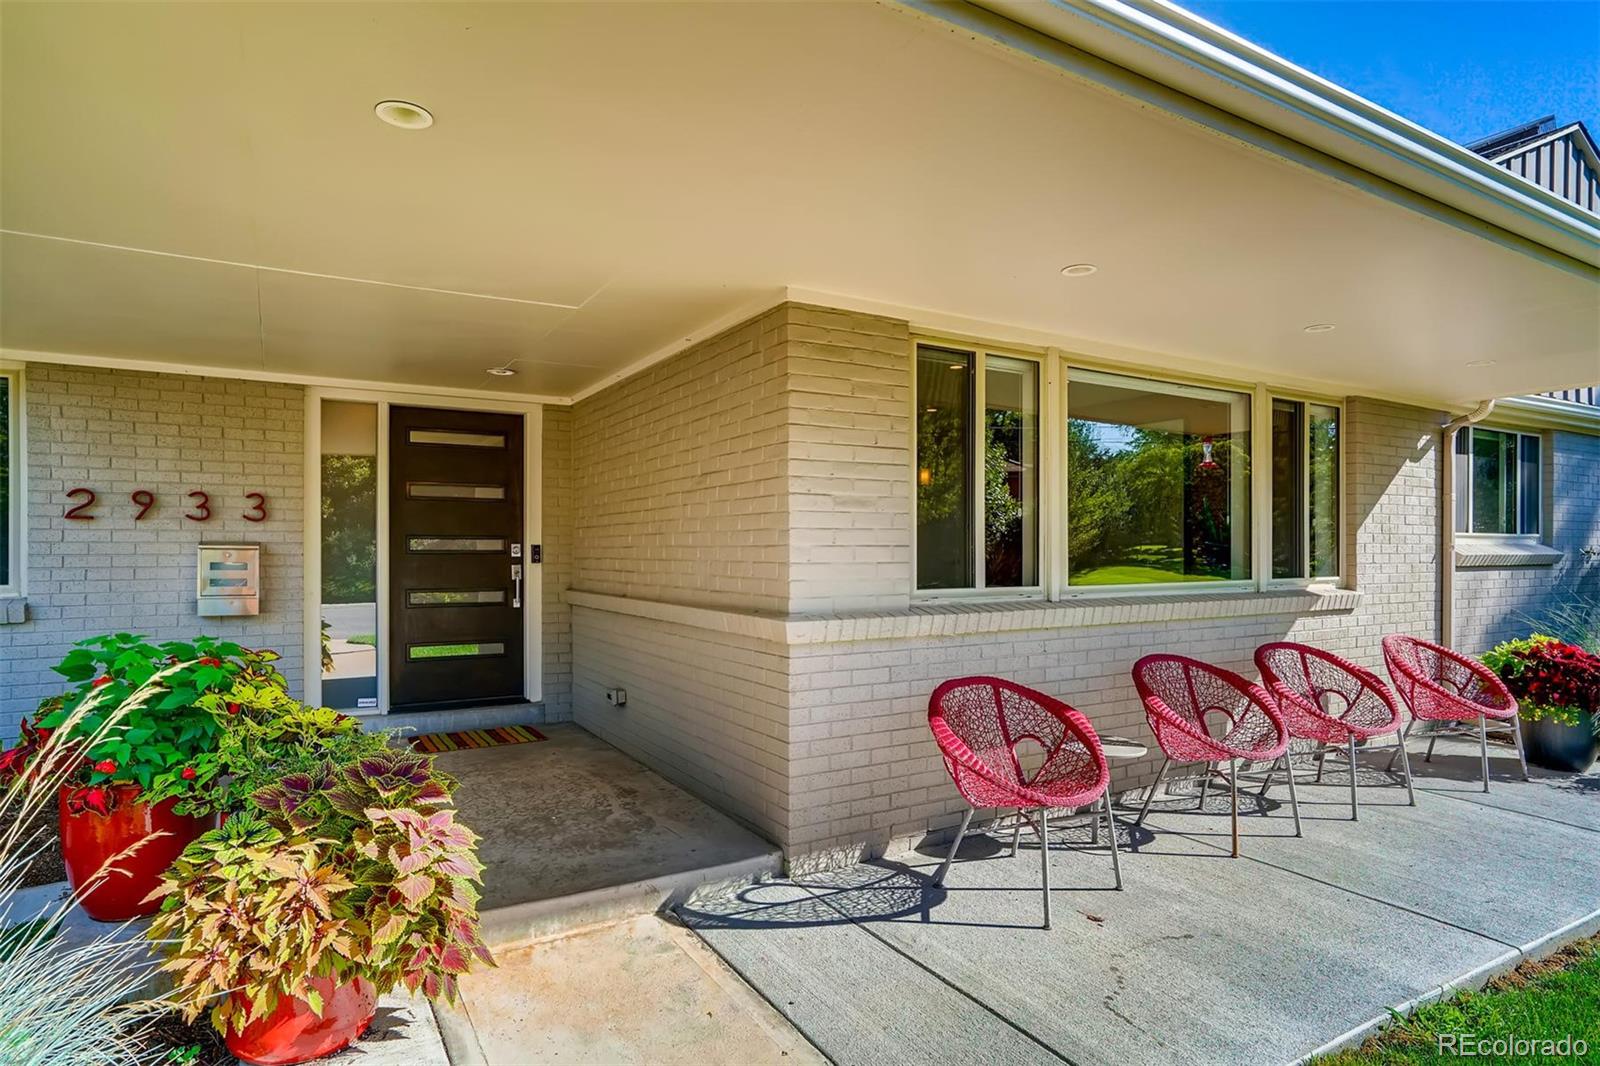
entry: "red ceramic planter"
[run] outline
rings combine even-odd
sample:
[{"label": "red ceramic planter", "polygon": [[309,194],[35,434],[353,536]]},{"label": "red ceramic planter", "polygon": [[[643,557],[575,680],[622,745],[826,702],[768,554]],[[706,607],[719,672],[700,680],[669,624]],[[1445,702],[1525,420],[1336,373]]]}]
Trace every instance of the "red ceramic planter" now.
[{"label": "red ceramic planter", "polygon": [[[74,815],[67,810],[66,795],[72,789],[62,788],[59,803],[59,824],[63,856],[69,883],[75,892],[94,881],[81,900],[82,909],[94,920],[111,923],[154,913],[160,907],[160,900],[145,902],[171,864],[189,843],[217,824],[214,816],[193,817],[174,814],[175,798],[153,806],[136,801],[141,788],[131,783],[110,786],[115,803],[109,816],[87,811]],[[127,847],[151,837],[129,855],[118,857]],[[115,867],[99,879],[95,878],[109,864]]]},{"label": "red ceramic planter", "polygon": [[[332,978],[311,978],[311,986],[323,996],[324,1012],[319,1018],[302,999],[296,998],[281,999],[273,1012],[236,1031],[230,1026],[224,1036],[227,1049],[240,1060],[260,1066],[288,1066],[335,1053],[359,1039],[373,1020],[376,1007],[375,989],[371,983],[361,978],[336,986]],[[241,1005],[249,1002],[236,994]]]}]

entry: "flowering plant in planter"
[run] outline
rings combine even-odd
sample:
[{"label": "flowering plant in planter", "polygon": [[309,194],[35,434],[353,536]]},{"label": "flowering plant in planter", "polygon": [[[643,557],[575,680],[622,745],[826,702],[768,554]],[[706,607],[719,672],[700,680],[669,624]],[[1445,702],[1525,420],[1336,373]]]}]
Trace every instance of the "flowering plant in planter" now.
[{"label": "flowering plant in planter", "polygon": [[[80,641],[53,670],[76,684],[72,691],[42,703],[32,723],[24,723],[21,744],[0,757],[11,770],[20,771],[42,736],[64,727],[63,743],[75,746],[83,762],[65,802],[75,813],[84,810],[107,815],[115,805],[119,785],[137,785],[141,802],[155,804],[175,797],[178,814],[209,814],[215,808],[206,800],[206,788],[221,770],[216,755],[224,719],[201,698],[208,692],[231,687],[239,678],[280,690],[287,684],[272,664],[279,656],[207,637],[154,644],[134,634],[120,633]],[[123,716],[114,730],[101,730],[110,707],[121,707],[128,696],[157,676],[164,691]],[[93,698],[90,712],[77,714]]]},{"label": "flowering plant in planter", "polygon": [[209,1007],[212,1023],[232,1041],[288,1003],[321,1016],[330,991],[364,982],[369,998],[398,986],[453,1001],[457,977],[477,962],[494,963],[478,934],[476,834],[456,822],[451,800],[455,781],[434,768],[430,757],[386,748],[341,763],[327,758],[285,773],[250,795],[252,809],[188,846],[157,892],[164,902],[148,934],[169,957],[164,967],[179,974],[176,1002],[191,1019]]},{"label": "flowering plant in planter", "polygon": [[1526,721],[1535,722],[1547,719],[1569,727],[1577,725],[1582,714],[1600,712],[1600,657],[1546,635],[1534,634],[1528,638],[1503,642],[1482,656],[1483,661],[1501,678],[1518,701],[1519,715]]}]

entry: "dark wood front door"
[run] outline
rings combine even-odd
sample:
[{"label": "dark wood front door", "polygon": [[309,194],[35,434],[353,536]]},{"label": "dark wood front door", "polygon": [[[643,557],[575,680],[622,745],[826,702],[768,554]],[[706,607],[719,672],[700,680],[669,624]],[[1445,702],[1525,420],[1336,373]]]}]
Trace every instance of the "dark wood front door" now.
[{"label": "dark wood front door", "polygon": [[396,710],[432,709],[521,699],[524,693],[523,578],[527,561],[523,556],[523,418],[517,415],[395,406],[390,408],[390,613],[391,707]]}]

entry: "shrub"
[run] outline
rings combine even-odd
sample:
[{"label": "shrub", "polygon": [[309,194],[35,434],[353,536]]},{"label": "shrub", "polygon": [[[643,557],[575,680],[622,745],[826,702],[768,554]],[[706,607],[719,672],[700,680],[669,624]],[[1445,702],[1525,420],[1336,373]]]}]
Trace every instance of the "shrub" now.
[{"label": "shrub", "polygon": [[1600,658],[1575,645],[1562,642],[1544,634],[1534,634],[1528,638],[1503,642],[1481,658],[1501,678],[1518,702],[1520,716],[1528,722],[1548,718],[1566,725],[1575,725],[1583,712],[1600,712]]},{"label": "shrub", "polygon": [[149,934],[170,957],[163,967],[179,974],[178,1004],[190,1019],[210,1005],[212,1023],[221,1031],[265,1015],[285,996],[298,996],[319,1014],[323,1006],[306,981],[310,976],[370,980],[381,995],[399,984],[433,998],[456,999],[456,979],[476,961],[494,963],[477,930],[479,864],[474,854],[476,835],[456,822],[450,799],[456,783],[433,767],[431,757],[386,749],[343,764],[326,759],[253,792],[251,813],[238,814],[188,847],[158,891],[166,898]]}]

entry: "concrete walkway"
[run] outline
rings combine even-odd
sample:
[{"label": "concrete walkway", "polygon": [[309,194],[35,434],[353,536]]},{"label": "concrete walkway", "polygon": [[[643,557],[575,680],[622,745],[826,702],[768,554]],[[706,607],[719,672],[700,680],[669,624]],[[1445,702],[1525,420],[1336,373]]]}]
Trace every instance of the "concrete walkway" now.
[{"label": "concrete walkway", "polygon": [[1038,846],[1009,857],[1009,839],[969,838],[943,889],[931,885],[940,847],[830,873],[757,885],[717,901],[679,908],[680,917],[837,1063],[1286,1063],[1353,1039],[1398,1009],[1486,977],[1600,927],[1600,773],[1513,779],[1508,752],[1493,757],[1493,793],[1478,792],[1476,749],[1442,742],[1432,765],[1413,757],[1419,788],[1414,809],[1375,755],[1361,768],[1362,819],[1350,822],[1347,772],[1330,765],[1323,784],[1300,787],[1306,837],[1296,840],[1281,784],[1266,801],[1243,802],[1243,859],[1228,858],[1227,798],[1214,790],[1203,814],[1193,793],[1160,799],[1143,829],[1122,826],[1124,892],[1114,892],[1107,849],[1087,849],[1087,830],[1066,829],[1051,850],[1055,928],[1042,931]]}]

